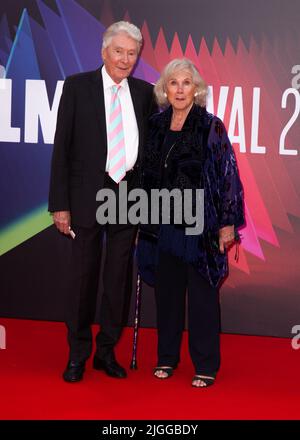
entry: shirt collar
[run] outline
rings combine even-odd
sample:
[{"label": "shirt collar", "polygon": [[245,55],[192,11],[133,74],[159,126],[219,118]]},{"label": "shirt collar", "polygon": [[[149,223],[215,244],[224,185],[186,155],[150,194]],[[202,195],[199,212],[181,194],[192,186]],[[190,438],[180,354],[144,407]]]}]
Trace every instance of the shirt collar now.
[{"label": "shirt collar", "polygon": [[[101,70],[103,82],[103,86],[104,90],[110,89],[113,85],[117,85],[116,84],[110,76],[107,71],[105,67],[105,65],[104,64]],[[122,87],[120,88],[126,90],[128,87],[128,83],[127,78],[124,78],[118,85]]]}]

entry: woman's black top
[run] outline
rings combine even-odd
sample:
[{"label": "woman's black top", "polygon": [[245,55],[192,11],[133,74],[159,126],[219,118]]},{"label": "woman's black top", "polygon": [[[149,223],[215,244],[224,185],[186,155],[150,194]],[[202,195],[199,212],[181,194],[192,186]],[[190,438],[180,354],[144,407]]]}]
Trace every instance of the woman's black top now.
[{"label": "woman's black top", "polygon": [[162,148],[161,165],[162,180],[161,181],[161,188],[164,188],[166,185],[166,174],[165,170],[168,163],[168,158],[172,151],[171,151],[177,142],[180,138],[182,133],[182,131],[176,131],[169,129],[166,134]]}]

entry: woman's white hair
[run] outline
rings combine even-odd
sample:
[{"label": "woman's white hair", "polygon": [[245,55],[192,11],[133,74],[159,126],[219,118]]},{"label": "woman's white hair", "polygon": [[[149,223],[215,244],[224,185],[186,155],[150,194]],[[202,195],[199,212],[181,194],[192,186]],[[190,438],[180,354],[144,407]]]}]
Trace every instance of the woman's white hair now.
[{"label": "woman's white hair", "polygon": [[168,63],[165,67],[159,79],[155,84],[154,91],[158,105],[162,108],[166,108],[169,104],[166,94],[166,86],[169,79],[174,73],[179,71],[186,70],[190,72],[192,76],[193,83],[196,87],[196,91],[194,101],[197,104],[205,108],[206,103],[207,93],[207,86],[204,80],[200,75],[198,70],[191,60],[184,58],[182,59],[175,59]]},{"label": "woman's white hair", "polygon": [[130,37],[136,41],[139,52],[143,43],[143,38],[141,32],[139,28],[133,24],[125,21],[121,21],[114,23],[107,28],[103,35],[102,50],[106,48],[111,42],[112,38],[118,34],[122,33],[126,33]]}]

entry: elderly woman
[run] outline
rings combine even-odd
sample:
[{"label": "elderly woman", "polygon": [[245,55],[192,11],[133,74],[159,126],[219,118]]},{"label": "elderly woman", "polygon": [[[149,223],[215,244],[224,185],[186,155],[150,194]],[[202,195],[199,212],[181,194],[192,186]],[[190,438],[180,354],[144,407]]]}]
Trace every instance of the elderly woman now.
[{"label": "elderly woman", "polygon": [[143,162],[143,187],[150,194],[151,190],[165,188],[170,191],[177,188],[183,195],[185,189],[193,190],[193,201],[191,205],[194,213],[195,209],[197,189],[204,189],[204,230],[196,235],[186,235],[186,223],[179,224],[173,219],[170,224],[148,225],[141,225],[138,249],[138,263],[142,279],[155,286],[158,338],[158,359],[154,374],[159,380],[171,377],[179,362],[181,339],[184,328],[186,292],[188,299],[188,317],[189,351],[196,372],[191,382],[194,387],[206,387],[213,384],[220,366],[220,324],[218,287],[228,270],[227,249],[240,239],[237,230],[244,222],[243,207],[243,192],[238,172],[235,156],[222,121],[205,110],[207,87],[193,63],[187,59],[175,59],[166,66],[155,87],[155,92],[158,104],[166,110],[151,117],[148,141],[145,147]]}]

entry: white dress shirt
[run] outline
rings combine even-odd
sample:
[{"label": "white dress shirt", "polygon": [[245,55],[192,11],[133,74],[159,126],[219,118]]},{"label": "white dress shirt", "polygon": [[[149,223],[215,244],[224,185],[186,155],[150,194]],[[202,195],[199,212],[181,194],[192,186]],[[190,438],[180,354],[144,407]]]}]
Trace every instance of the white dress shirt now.
[{"label": "white dress shirt", "polygon": [[[139,135],[137,123],[129,87],[127,79],[123,79],[119,84],[121,87],[118,93],[121,105],[125,146],[126,162],[126,171],[132,169],[137,159],[138,153]],[[109,120],[112,91],[112,86],[116,84],[107,72],[105,66],[103,66],[101,71],[102,75],[103,83],[106,120],[106,127],[109,127]],[[107,155],[106,166],[106,171],[108,171],[109,158]],[[109,146],[108,133],[107,135],[107,146]]]}]

